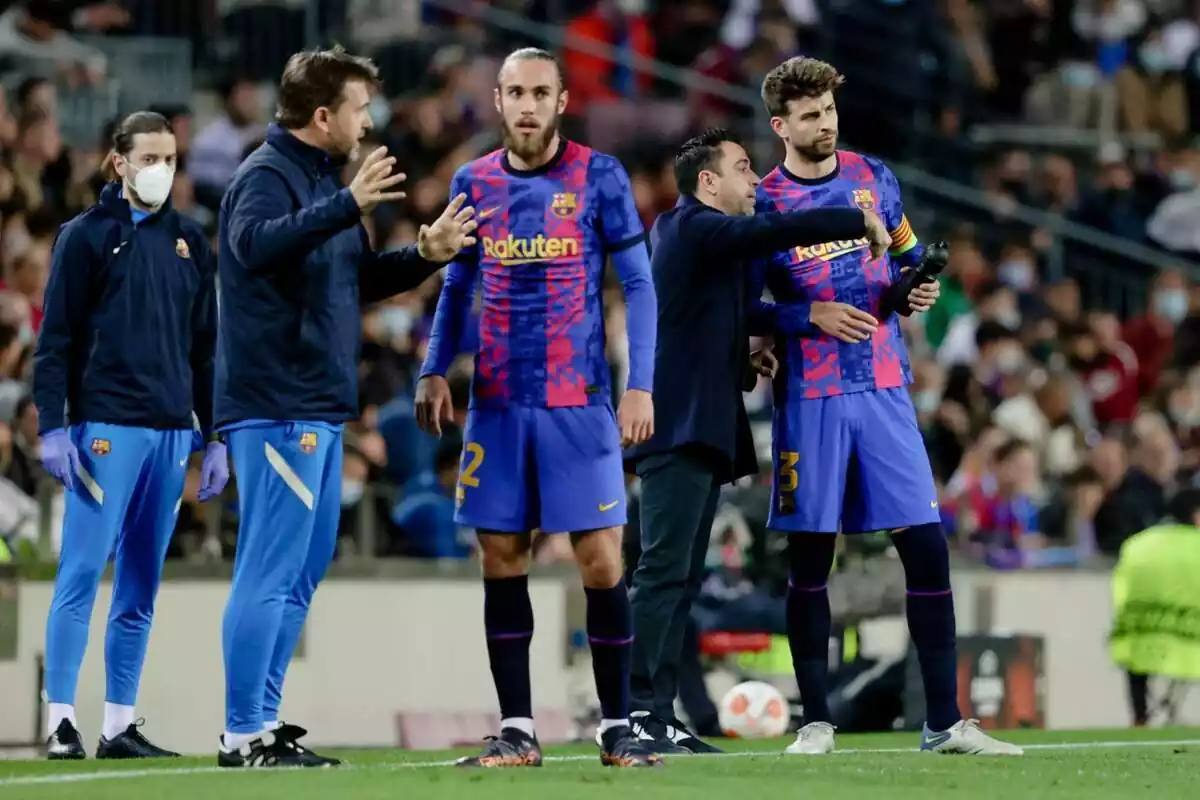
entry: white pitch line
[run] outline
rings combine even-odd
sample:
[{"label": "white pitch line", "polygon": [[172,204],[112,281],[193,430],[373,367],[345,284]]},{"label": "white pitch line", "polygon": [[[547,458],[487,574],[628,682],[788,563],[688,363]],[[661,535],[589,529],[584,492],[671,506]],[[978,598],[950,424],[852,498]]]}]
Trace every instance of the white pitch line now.
[{"label": "white pitch line", "polygon": [[[103,771],[0,778],[0,789],[16,786],[81,783],[108,780],[134,779],[147,777],[259,773],[260,769],[234,769],[214,767],[152,769]],[[1200,745],[1200,738],[1175,740],[1075,742],[1050,743],[1021,745],[1025,750],[1056,751],[1067,750],[1114,749]],[[455,765],[453,760],[442,761],[377,763],[364,766],[345,765],[352,770],[399,770],[441,768]],[[786,754],[779,750],[769,751],[738,751],[704,755],[702,759],[761,757],[785,758]],[[919,752],[911,748],[837,749],[832,755],[865,755],[910,753]],[[545,756],[544,761],[548,763],[566,763],[598,760],[598,755]]]}]

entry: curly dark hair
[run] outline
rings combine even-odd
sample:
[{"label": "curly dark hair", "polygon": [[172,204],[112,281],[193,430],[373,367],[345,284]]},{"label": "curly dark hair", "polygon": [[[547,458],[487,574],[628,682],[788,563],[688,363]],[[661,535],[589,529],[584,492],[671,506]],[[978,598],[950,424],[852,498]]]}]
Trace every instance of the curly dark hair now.
[{"label": "curly dark hair", "polygon": [[763,82],[761,95],[768,113],[774,117],[786,117],[788,113],[788,103],[793,100],[819,97],[840,87],[846,80],[830,63],[807,57],[794,57],[782,63],[770,71]]}]

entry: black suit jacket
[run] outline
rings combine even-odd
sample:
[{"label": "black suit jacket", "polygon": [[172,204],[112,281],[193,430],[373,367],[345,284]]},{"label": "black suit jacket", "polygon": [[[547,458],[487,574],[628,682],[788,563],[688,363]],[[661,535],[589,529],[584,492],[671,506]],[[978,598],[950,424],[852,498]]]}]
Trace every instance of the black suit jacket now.
[{"label": "black suit jacket", "polygon": [[651,439],[626,451],[626,465],[633,469],[641,458],[682,448],[699,449],[714,457],[720,477],[726,482],[757,472],[757,460],[743,397],[749,363],[748,335],[771,333],[767,317],[760,314],[748,321],[748,306],[758,298],[746,298],[748,262],[791,247],[862,237],[866,230],[862,212],[853,208],[823,209],[739,216],[729,216],[689,196],[681,198],[675,207],[658,217],[651,231],[652,270],[658,305],[658,319],[654,385],[655,432]]}]

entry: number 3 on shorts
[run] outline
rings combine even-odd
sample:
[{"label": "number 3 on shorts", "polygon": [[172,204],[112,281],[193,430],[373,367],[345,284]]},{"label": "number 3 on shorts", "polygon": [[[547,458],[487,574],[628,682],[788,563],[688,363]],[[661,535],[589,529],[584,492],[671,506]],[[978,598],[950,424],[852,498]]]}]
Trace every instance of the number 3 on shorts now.
[{"label": "number 3 on shorts", "polygon": [[474,474],[482,464],[485,454],[484,447],[475,442],[469,442],[465,445],[464,458],[467,462],[460,473],[459,481],[462,486],[474,488],[479,487],[479,478]]},{"label": "number 3 on shorts", "polygon": [[795,468],[800,459],[800,454],[795,451],[780,451],[778,455],[778,492],[793,492],[797,490],[799,482],[799,477]]}]

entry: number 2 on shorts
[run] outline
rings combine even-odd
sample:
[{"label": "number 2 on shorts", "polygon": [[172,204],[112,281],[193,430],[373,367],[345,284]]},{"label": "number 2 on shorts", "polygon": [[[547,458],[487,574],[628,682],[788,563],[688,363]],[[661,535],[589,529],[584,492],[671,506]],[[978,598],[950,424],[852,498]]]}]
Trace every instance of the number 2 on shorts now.
[{"label": "number 2 on shorts", "polygon": [[469,459],[459,477],[460,484],[466,487],[475,488],[479,486],[479,478],[474,474],[482,464],[485,454],[484,447],[475,442],[468,442],[465,446],[464,456]]}]

